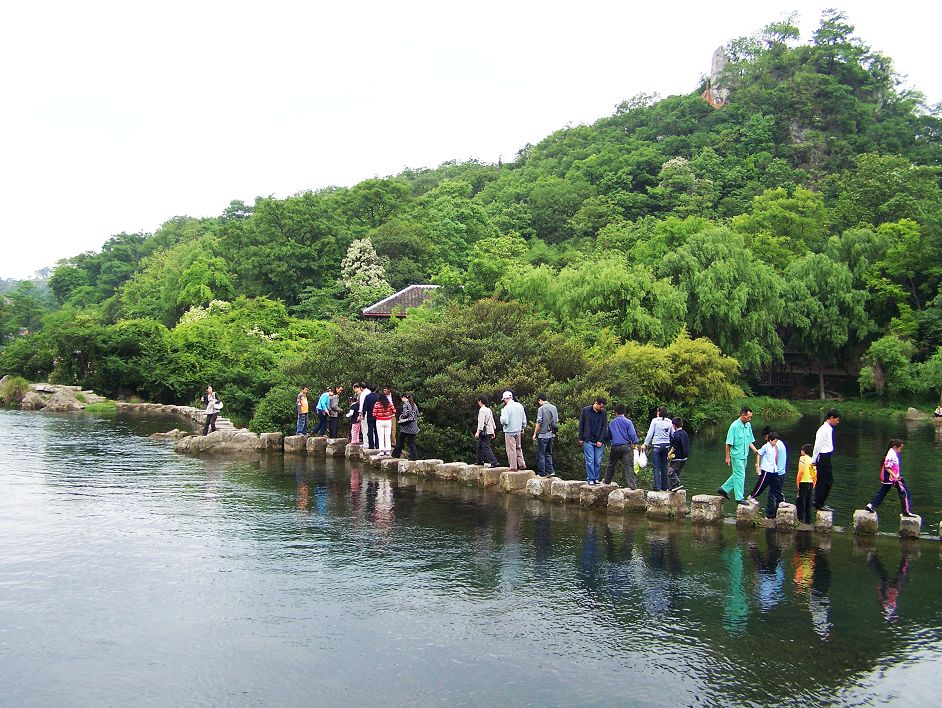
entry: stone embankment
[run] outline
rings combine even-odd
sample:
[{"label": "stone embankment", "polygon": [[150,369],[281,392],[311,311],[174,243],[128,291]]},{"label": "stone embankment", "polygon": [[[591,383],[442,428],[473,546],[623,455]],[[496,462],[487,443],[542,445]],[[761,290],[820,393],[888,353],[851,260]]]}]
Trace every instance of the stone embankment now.
[{"label": "stone embankment", "polygon": [[[589,485],[582,481],[538,476],[531,470],[511,470],[505,467],[492,467],[433,459],[414,460],[393,458],[357,444],[349,444],[346,438],[291,436],[282,438],[280,433],[258,434],[236,431],[231,433],[215,433],[205,437],[191,436],[178,441],[175,446],[176,451],[191,453],[245,451],[264,453],[283,453],[288,456],[344,457],[364,463],[384,473],[448,481],[461,485],[500,489],[504,493],[521,495],[551,503],[575,504],[588,509],[601,509],[612,515],[646,514],[648,518],[674,520],[689,519],[694,525],[725,523],[724,505],[728,500],[716,495],[695,495],[688,506],[686,491],[658,492],[623,488],[615,484]],[[796,506],[782,502],[775,519],[765,519],[759,504],[753,500],[735,508],[735,524],[749,527],[774,527],[783,532],[806,531],[828,534],[833,530],[833,513],[828,511],[818,511],[814,525],[798,522]],[[918,539],[921,521],[917,516],[901,520],[900,537]]]},{"label": "stone embankment", "polygon": [[[87,405],[102,402],[107,399],[89,390],[84,390],[80,387],[46,383],[33,383],[17,403],[18,407],[23,410],[40,410],[48,412],[75,412],[84,410]],[[0,387],[7,381],[9,377],[5,376],[0,380]]]}]

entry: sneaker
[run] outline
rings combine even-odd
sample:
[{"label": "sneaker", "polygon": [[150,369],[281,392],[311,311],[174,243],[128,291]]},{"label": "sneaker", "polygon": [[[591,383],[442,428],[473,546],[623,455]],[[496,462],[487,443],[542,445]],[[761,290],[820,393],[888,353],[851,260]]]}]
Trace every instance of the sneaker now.
[{"label": "sneaker", "polygon": [[722,496],[723,498],[728,499],[730,498],[724,489],[720,488],[716,490],[716,495]]},{"label": "sneaker", "polygon": [[916,516],[915,514],[908,512],[904,512],[900,515],[907,518],[912,518]]},{"label": "sneaker", "polygon": [[491,468],[494,466],[489,463],[484,463],[482,466],[485,468]]},{"label": "sneaker", "polygon": [[745,499],[739,499],[741,500],[737,500],[737,504],[742,505],[748,505],[750,502]]},{"label": "sneaker", "polygon": [[868,503],[865,507],[866,511],[870,513],[875,513],[875,510],[871,503]]},{"label": "sneaker", "polygon": [[829,512],[833,512],[834,510],[833,508],[827,505],[823,505],[817,508],[819,509],[817,510]]},{"label": "sneaker", "polygon": [[683,485],[678,484],[670,489],[669,491],[672,492],[680,491],[685,489]]}]

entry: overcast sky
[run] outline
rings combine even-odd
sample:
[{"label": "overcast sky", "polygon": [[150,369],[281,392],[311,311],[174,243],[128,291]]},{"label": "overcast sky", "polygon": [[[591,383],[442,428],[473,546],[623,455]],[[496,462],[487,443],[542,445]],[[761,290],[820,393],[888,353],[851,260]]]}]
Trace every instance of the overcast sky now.
[{"label": "overcast sky", "polygon": [[[589,122],[611,113],[618,102],[639,92],[684,93],[694,89],[716,47],[797,10],[806,41],[828,3],[791,2],[778,9],[756,2],[526,2],[479,0],[475,3],[427,2],[267,2],[172,0],[159,2],[9,2],[0,13],[0,61],[4,67],[0,103],[0,277],[24,277],[63,258],[97,248],[118,232],[150,232],[174,215],[216,216],[235,198],[250,203],[259,195],[282,196],[457,159],[508,160],[523,146],[565,125]],[[933,103],[942,100],[942,82],[936,45],[942,10],[935,2],[844,2],[859,37],[895,59],[896,68]]]}]

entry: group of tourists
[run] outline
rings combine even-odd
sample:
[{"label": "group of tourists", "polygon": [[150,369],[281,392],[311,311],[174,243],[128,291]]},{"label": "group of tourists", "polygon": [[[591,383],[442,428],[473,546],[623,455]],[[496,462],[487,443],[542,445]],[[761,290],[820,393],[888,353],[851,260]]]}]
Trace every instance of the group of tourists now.
[{"label": "group of tourists", "polygon": [[[751,423],[753,412],[749,407],[743,407],[738,418],[729,425],[725,445],[725,462],[731,469],[730,477],[715,493],[728,499],[732,497],[740,504],[747,504],[768,490],[765,512],[766,518],[775,518],[779,504],[785,501],[783,486],[786,473],[787,451],[785,444],[771,427],[767,426],[761,431],[765,442],[761,449],[756,448]],[[831,409],[816,432],[814,443],[802,445],[796,476],[797,494],[795,502],[798,520],[803,523],[813,523],[815,510],[834,511],[826,502],[833,484],[832,456],[834,452],[833,431],[842,418],[838,410]],[[905,443],[899,439],[891,439],[882,461],[879,476],[881,488],[865,508],[872,514],[893,487],[899,494],[903,517],[912,517],[911,496],[901,471],[900,454]],[[756,455],[756,471],[758,478],[750,494],[745,496],[745,471],[750,450]]]}]

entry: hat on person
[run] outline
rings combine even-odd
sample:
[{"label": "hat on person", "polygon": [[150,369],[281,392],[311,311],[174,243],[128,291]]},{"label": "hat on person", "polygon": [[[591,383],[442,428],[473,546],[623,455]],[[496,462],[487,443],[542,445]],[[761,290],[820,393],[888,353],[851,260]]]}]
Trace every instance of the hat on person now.
[{"label": "hat on person", "polygon": [[511,391],[507,390],[506,392],[505,390],[502,396],[502,399],[512,399],[513,395]]}]

